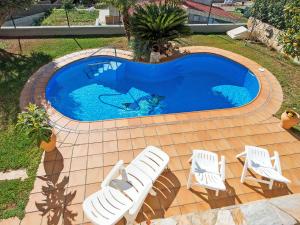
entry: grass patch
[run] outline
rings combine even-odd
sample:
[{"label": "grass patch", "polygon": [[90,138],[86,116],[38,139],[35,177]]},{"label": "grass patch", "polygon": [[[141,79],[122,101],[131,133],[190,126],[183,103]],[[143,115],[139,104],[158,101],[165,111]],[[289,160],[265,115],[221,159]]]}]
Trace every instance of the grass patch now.
[{"label": "grass patch", "polygon": [[26,168],[27,172],[29,178],[23,181],[19,180],[4,181],[0,181],[0,218],[5,218],[17,216],[21,219],[24,215],[24,210],[26,206],[28,200],[29,194],[32,189],[35,179],[36,171],[38,167],[40,160],[42,151],[23,134],[18,133],[14,131],[15,130],[11,127],[6,130],[7,131],[0,132],[0,152],[1,156],[0,163],[0,170],[3,171],[10,169]]},{"label": "grass patch", "polygon": [[[99,12],[98,10],[91,11],[83,10],[75,10],[75,9],[68,12],[69,19],[70,23],[70,25],[94,25],[97,18],[98,18]],[[51,26],[64,25],[68,25],[67,23],[67,19],[66,15],[65,10],[61,9],[53,9],[43,18],[39,21],[38,21],[36,25]]]},{"label": "grass patch", "polygon": [[[13,127],[16,120],[16,116],[19,111],[19,99],[20,93],[25,83],[28,79],[41,65],[45,64],[53,59],[75,51],[90,48],[99,48],[105,46],[114,46],[121,49],[127,49],[128,45],[125,37],[112,37],[108,38],[77,38],[76,41],[72,38],[62,39],[53,39],[21,40],[23,48],[23,54],[18,56],[18,42],[15,40],[10,40],[0,41],[0,60],[0,127],[2,131],[0,133],[0,170],[27,168],[30,177],[24,181],[17,180],[0,182],[0,219],[15,216],[22,218],[35,177],[37,167],[40,161],[41,152],[25,137],[21,134],[14,132]],[[295,65],[278,53],[258,44],[246,44],[242,41],[234,41],[223,35],[193,35],[185,39],[186,45],[198,45],[211,46],[228,50],[242,55],[257,62],[272,72],[278,79],[283,89],[284,95],[284,101],[280,110],[276,114],[278,118],[285,108],[292,108],[299,112],[300,110],[300,73],[299,66]],[[299,132],[300,128],[296,126],[295,133]]]}]

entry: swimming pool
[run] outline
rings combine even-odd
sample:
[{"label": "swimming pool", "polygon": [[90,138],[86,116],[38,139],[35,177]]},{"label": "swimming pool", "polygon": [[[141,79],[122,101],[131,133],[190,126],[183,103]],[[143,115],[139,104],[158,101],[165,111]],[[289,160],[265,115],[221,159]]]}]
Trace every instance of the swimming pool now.
[{"label": "swimming pool", "polygon": [[158,64],[149,64],[130,61],[125,59],[108,56],[95,56],[73,62],[58,70],[49,81],[46,88],[46,99],[53,107],[67,117],[81,121],[91,121],[120,118],[125,118],[152,115],[229,108],[242,106],[252,101],[257,95],[259,91],[259,83],[254,74],[242,65],[222,56],[206,53],[197,53],[188,55],[169,62]]}]

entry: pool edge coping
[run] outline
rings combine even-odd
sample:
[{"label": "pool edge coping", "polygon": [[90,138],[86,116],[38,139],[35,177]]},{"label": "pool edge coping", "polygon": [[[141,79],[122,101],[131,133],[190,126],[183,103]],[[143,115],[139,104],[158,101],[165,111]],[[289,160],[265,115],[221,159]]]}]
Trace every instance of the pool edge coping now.
[{"label": "pool edge coping", "polygon": [[[51,124],[59,130],[65,130],[71,132],[91,132],[106,129],[99,123],[112,123],[116,124],[107,126],[108,129],[125,127],[123,128],[133,127],[141,125],[152,125],[148,122],[143,124],[142,120],[147,120],[148,117],[156,118],[156,125],[161,124],[167,124],[180,121],[193,120],[225,118],[234,118],[243,116],[247,116],[258,111],[262,108],[266,108],[268,113],[259,113],[258,119],[262,120],[270,117],[270,113],[273,114],[279,109],[283,100],[283,94],[282,89],[278,81],[271,72],[264,68],[264,71],[258,71],[263,67],[257,63],[241,55],[225,50],[217,48],[205,46],[190,46],[180,48],[181,51],[187,51],[191,54],[200,53],[207,53],[222,56],[238,63],[244,66],[252,72],[258,80],[259,84],[259,91],[256,97],[250,102],[242,106],[224,109],[203,110],[199,111],[185,112],[126,118],[122,118],[93,121],[80,121],[72,119],[64,115],[52,107],[48,105],[45,96],[45,89],[48,82],[55,73],[58,70],[70,63],[92,56],[111,56],[115,57],[114,50],[110,48],[96,49],[89,49],[71,53],[56,59],[41,67],[29,78],[21,93],[20,100],[20,108],[23,109],[27,104],[31,102],[45,107],[50,117]],[[129,60],[132,60],[132,52],[118,49],[116,49],[117,57]],[[67,125],[71,123],[77,123],[76,130]],[[90,124],[100,125],[95,129],[91,129]],[[141,120],[140,122],[134,122],[134,120]],[[77,128],[82,126],[82,130]],[[87,129],[87,124],[89,125]]]}]

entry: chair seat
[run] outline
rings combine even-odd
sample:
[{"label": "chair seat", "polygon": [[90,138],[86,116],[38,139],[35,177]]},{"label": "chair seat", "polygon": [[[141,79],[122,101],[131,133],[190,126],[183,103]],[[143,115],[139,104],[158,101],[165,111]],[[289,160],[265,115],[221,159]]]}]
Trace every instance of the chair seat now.
[{"label": "chair seat", "polygon": [[219,174],[215,174],[207,172],[202,172],[204,173],[195,173],[195,178],[198,184],[207,188],[219,190],[225,191],[226,189],[226,188],[222,179],[221,180],[221,176]]},{"label": "chair seat", "polygon": [[[192,178],[193,174],[196,182],[195,185],[203,186],[208,189],[215,190],[217,196],[220,191],[225,191],[226,187],[224,183],[225,175],[225,159],[222,155],[220,163],[218,160],[218,154],[204,150],[193,150],[192,159],[192,163],[187,186],[188,189],[193,185]],[[220,169],[218,168],[220,164]]]},{"label": "chair seat", "polygon": [[94,224],[103,225],[109,225],[116,224],[123,216],[133,205],[133,202],[117,189],[108,186],[94,193],[87,198],[83,203],[83,208],[85,213],[91,220]]},{"label": "chair seat", "polygon": [[266,178],[268,178],[272,180],[279,181],[277,182],[289,183],[290,181],[274,169],[272,168],[260,166],[257,167],[251,166],[251,170],[252,169],[258,174]]},{"label": "chair seat", "polygon": [[[271,191],[274,181],[286,183],[286,184],[291,182],[282,175],[280,161],[278,152],[274,150],[274,156],[270,158],[269,150],[259,147],[246,145],[245,147],[245,151],[241,153],[236,156],[237,158],[241,157],[245,157],[245,161],[241,177],[241,181],[243,184],[246,179],[250,180],[254,180],[258,182],[264,183],[269,185],[269,188]],[[251,172],[251,176],[247,176],[248,170],[249,168],[259,175],[267,179],[268,180],[257,178]]]}]

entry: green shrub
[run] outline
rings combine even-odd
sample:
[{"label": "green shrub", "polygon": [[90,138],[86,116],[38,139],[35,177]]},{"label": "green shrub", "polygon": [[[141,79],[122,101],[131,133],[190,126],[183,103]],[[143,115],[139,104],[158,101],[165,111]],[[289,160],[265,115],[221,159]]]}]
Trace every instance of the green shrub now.
[{"label": "green shrub", "polygon": [[52,134],[52,128],[49,124],[49,119],[48,115],[44,109],[30,103],[26,109],[27,110],[18,114],[18,120],[16,126],[17,129],[23,132],[28,135],[28,137],[37,142],[38,145],[42,141],[44,141],[49,142],[51,134]]},{"label": "green shrub", "polygon": [[274,26],[279,29],[283,29],[285,26],[285,21],[283,12],[285,4],[286,4],[287,0],[256,0],[254,4],[250,10],[250,15],[262,21],[263,22],[268,23]]},{"label": "green shrub", "polygon": [[300,58],[300,0],[295,0],[286,5],[286,6],[284,10],[284,15],[286,23],[286,27],[283,34],[279,39],[281,44],[283,44],[283,48],[284,52],[292,56],[292,57],[296,57]]}]

